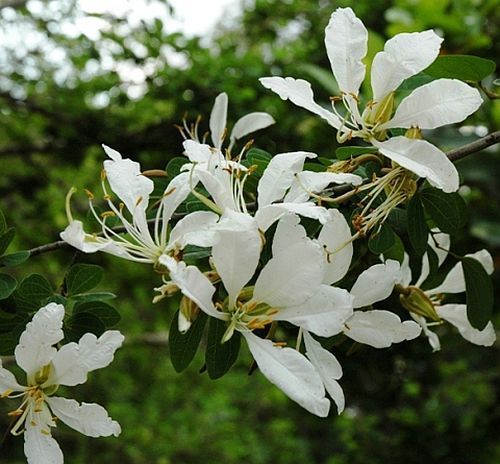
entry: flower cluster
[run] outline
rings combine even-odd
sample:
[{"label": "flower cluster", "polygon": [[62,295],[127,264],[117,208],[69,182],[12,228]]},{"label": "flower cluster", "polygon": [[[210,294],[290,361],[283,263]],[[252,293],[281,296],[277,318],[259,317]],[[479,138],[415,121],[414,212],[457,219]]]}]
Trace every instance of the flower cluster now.
[{"label": "flower cluster", "polygon": [[[458,191],[459,177],[454,166],[440,149],[423,139],[421,130],[461,121],[478,109],[482,99],[477,90],[458,80],[438,79],[415,89],[396,106],[398,87],[407,79],[425,69],[437,58],[442,40],[432,31],[395,35],[374,58],[371,70],[372,98],[366,101],[359,91],[365,76],[368,31],[350,8],[338,8],[332,15],[324,37],[328,55],[340,92],[329,111],[314,101],[310,83],[301,79],[274,77],[261,78],[262,85],[326,120],[336,131],[339,144],[359,137],[370,149],[360,156],[333,162],[328,166],[311,165],[317,154],[307,151],[279,153],[255,164],[249,142],[235,152],[239,139],[275,123],[269,113],[255,112],[242,117],[227,131],[228,97],[224,92],[217,97],[209,119],[210,139],[198,136],[198,124],[182,126],[184,164],[175,175],[164,173],[169,179],[161,195],[154,197],[155,183],[135,162],[106,146],[102,182],[104,212],[99,212],[94,194],[87,191],[89,207],[101,230],[88,232],[82,221],[74,218],[70,205],[73,189],[68,193],[66,209],[69,223],[60,238],[84,253],[105,252],[127,260],[151,265],[160,280],[153,302],[179,294],[178,331],[186,334],[203,312],[222,328],[218,343],[225,344],[243,337],[259,371],[300,406],[320,417],[328,416],[332,400],[340,414],[346,403],[341,385],[342,367],[325,341],[332,338],[381,349],[425,335],[435,351],[441,346],[433,327],[451,323],[465,339],[477,345],[492,346],[496,337],[491,321],[479,328],[470,323],[467,306],[457,298],[447,301],[447,295],[466,292],[464,259],[471,259],[485,276],[493,272],[492,258],[485,249],[462,258],[450,253],[450,237],[422,220],[428,245],[411,268],[409,254],[402,248],[400,255],[373,251],[369,256],[363,238],[377,239],[394,209],[404,213],[409,201],[423,188],[433,189],[444,195]],[[124,337],[117,331],[105,331],[99,338],[87,333],[77,342],[55,347],[63,338],[64,307],[52,302],[38,311],[27,325],[15,351],[15,359],[27,375],[27,386],[20,385],[12,374],[0,365],[0,395],[7,398],[22,398],[20,406],[10,414],[16,419],[10,431],[25,436],[25,452],[30,463],[63,462],[62,453],[51,434],[56,418],[88,436],[118,435],[121,429],[102,407],[53,396],[59,386],[72,386],[85,382],[88,372],[108,365]],[[442,271],[444,261],[457,261],[438,286],[427,284],[428,277]],[[198,259],[188,261],[186,257],[192,249],[198,250]],[[185,204],[195,198],[197,207],[189,213]],[[375,162],[379,169],[368,172],[363,164]],[[392,129],[405,129],[405,135],[393,136]]]}]

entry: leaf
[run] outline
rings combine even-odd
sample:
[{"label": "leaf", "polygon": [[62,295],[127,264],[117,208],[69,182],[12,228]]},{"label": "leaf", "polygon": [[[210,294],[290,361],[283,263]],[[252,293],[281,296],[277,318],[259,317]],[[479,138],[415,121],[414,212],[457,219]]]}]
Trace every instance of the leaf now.
[{"label": "leaf", "polygon": [[32,274],[23,279],[14,294],[13,294],[17,309],[24,312],[29,312],[38,310],[42,305],[42,301],[53,295],[53,290],[51,285],[46,278],[38,274]]},{"label": "leaf", "polygon": [[5,232],[0,235],[0,255],[3,255],[12,241],[15,236],[15,229],[12,227]]},{"label": "leaf", "polygon": [[197,317],[187,332],[183,334],[178,330],[178,317],[179,311],[177,311],[174,316],[170,327],[169,336],[169,342],[170,358],[173,366],[176,372],[181,372],[189,366],[195,355],[201,339],[207,319],[207,315],[200,311]]},{"label": "leaf", "polygon": [[260,149],[253,148],[248,151],[246,158],[247,167],[252,166],[256,166],[256,172],[260,177],[266,168],[272,158],[271,154],[265,151]]},{"label": "leaf", "polygon": [[332,95],[335,95],[339,94],[339,90],[338,85],[335,79],[330,71],[316,65],[307,63],[299,65],[299,70],[307,74],[314,79],[326,90]]},{"label": "leaf", "polygon": [[66,278],[66,287],[68,296],[86,292],[99,284],[103,276],[103,270],[100,266],[85,264],[77,264],[71,267]]},{"label": "leaf", "polygon": [[480,262],[470,257],[467,257],[462,260],[462,265],[465,279],[466,295],[467,315],[468,319],[472,326],[479,330],[483,330],[492,316],[494,295],[492,280]]},{"label": "leaf", "polygon": [[72,300],[80,302],[83,301],[95,301],[115,299],[116,295],[110,292],[96,292],[92,293],[85,293],[73,295],[69,296]]},{"label": "leaf", "polygon": [[226,343],[221,343],[222,338],[225,333],[228,325],[223,321],[211,317],[209,323],[209,327],[206,352],[205,358],[208,374],[211,379],[216,379],[221,377],[229,370],[236,360],[240,349],[240,333],[235,331],[232,337]]},{"label": "leaf", "polygon": [[16,252],[0,257],[0,266],[13,267],[18,265],[26,261],[30,256],[30,252],[27,250],[23,250]]},{"label": "leaf", "polygon": [[427,247],[428,233],[428,228],[425,219],[424,210],[419,196],[415,195],[409,202],[407,208],[407,228],[410,242],[417,255],[423,255]]},{"label": "leaf", "polygon": [[87,301],[79,302],[74,306],[73,311],[73,315],[81,313],[88,313],[94,315],[102,321],[106,328],[116,325],[120,321],[121,317],[118,311],[112,306],[102,301]]},{"label": "leaf", "polygon": [[17,339],[10,333],[1,333],[0,336],[0,355],[4,355],[4,356],[13,354],[15,348],[17,344]]},{"label": "leaf", "polygon": [[377,149],[374,147],[350,146],[341,147],[337,148],[335,152],[337,159],[342,160],[347,160],[353,157],[364,154],[371,153],[376,153]]},{"label": "leaf", "polygon": [[453,234],[466,223],[466,206],[464,201],[458,193],[445,193],[438,189],[434,188],[425,188],[421,193],[420,197],[425,210],[434,222],[437,227],[444,233]]},{"label": "leaf", "polygon": [[0,208],[0,234],[4,234],[7,230],[7,225],[5,217],[2,210]]},{"label": "leaf", "polygon": [[185,165],[190,163],[189,159],[185,157],[173,157],[168,163],[165,170],[169,179],[173,179],[175,177],[180,173],[181,169],[181,167]]},{"label": "leaf", "polygon": [[377,255],[382,254],[386,252],[395,244],[396,240],[396,236],[391,227],[387,224],[383,224],[380,230],[376,233],[372,233],[368,242],[368,246],[371,252]]},{"label": "leaf", "polygon": [[103,332],[104,334],[105,328],[104,323],[95,315],[83,312],[70,317],[65,324],[65,332],[67,340],[76,342],[86,333],[92,333],[99,337]]},{"label": "leaf", "polygon": [[393,245],[387,250],[383,254],[385,259],[392,259],[402,263],[404,259],[404,255],[405,251],[404,246],[402,241],[398,235],[394,234],[395,240]]},{"label": "leaf", "polygon": [[477,82],[482,80],[494,72],[496,67],[495,62],[487,59],[469,55],[447,55],[445,56],[440,56],[423,72],[426,74],[436,78],[452,78],[467,81],[473,81]]},{"label": "leaf", "polygon": [[15,289],[17,285],[17,282],[15,278],[7,274],[2,273],[1,275],[0,273],[0,300],[7,298],[12,294]]}]

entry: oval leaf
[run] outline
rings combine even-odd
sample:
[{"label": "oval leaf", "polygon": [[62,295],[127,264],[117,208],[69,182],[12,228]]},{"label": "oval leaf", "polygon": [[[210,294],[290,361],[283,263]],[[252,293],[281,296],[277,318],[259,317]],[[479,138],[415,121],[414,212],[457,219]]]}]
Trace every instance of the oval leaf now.
[{"label": "oval leaf", "polygon": [[337,159],[342,160],[347,160],[353,157],[363,154],[372,153],[376,153],[377,149],[373,147],[348,146],[347,146],[343,147],[336,148],[335,154]]},{"label": "oval leaf", "polygon": [[440,56],[423,72],[426,74],[436,78],[453,78],[468,81],[480,81],[494,72],[496,65],[494,61],[470,55],[448,55],[444,56]]},{"label": "oval leaf", "polygon": [[464,201],[458,193],[445,193],[438,189],[434,188],[426,188],[421,193],[421,201],[426,211],[439,229],[444,233],[453,234],[466,223],[466,206]]},{"label": "oval leaf", "polygon": [[6,255],[0,257],[0,265],[2,266],[11,267],[16,266],[26,261],[30,256],[30,252],[26,250],[22,250],[17,252]]},{"label": "oval leaf", "polygon": [[462,265],[465,279],[466,293],[467,317],[472,326],[479,330],[483,330],[492,316],[493,304],[493,285],[490,277],[480,262],[470,257],[467,257],[462,260]]},{"label": "oval leaf", "polygon": [[210,318],[206,354],[206,365],[209,377],[214,380],[221,377],[229,370],[236,360],[240,349],[240,340],[241,336],[239,332],[234,332],[233,336],[226,342],[222,344],[221,340],[227,329],[227,324],[223,321],[214,318]]},{"label": "oval leaf", "polygon": [[396,236],[391,227],[386,224],[384,224],[378,232],[372,233],[368,242],[368,246],[371,252],[377,255],[382,254],[389,250],[396,242]]},{"label": "oval leaf", "polygon": [[428,229],[425,219],[424,210],[420,199],[418,195],[415,195],[409,202],[407,208],[407,228],[410,242],[417,255],[423,255],[427,247]]},{"label": "oval leaf", "polygon": [[92,314],[83,312],[72,316],[66,322],[64,331],[66,335],[66,339],[69,341],[73,341],[77,342],[85,333],[92,333],[99,337],[106,330],[103,322],[99,318]]},{"label": "oval leaf", "polygon": [[68,295],[74,295],[86,292],[98,285],[103,276],[103,270],[100,266],[85,264],[77,264],[71,267],[66,278],[66,289]]},{"label": "oval leaf", "polygon": [[9,297],[15,289],[17,285],[17,282],[15,278],[7,274],[0,274],[0,300],[2,300]]},{"label": "oval leaf", "polygon": [[11,227],[6,231],[0,235],[0,254],[1,256],[5,252],[15,236],[15,229]]},{"label": "oval leaf", "polygon": [[88,313],[93,315],[99,318],[104,324],[106,328],[110,327],[117,324],[120,321],[121,317],[117,310],[112,306],[102,301],[84,301],[76,304],[73,310],[73,314],[84,313]]},{"label": "oval leaf", "polygon": [[169,342],[170,358],[173,366],[176,372],[181,372],[189,366],[195,355],[199,345],[203,333],[207,318],[207,315],[201,311],[186,333],[181,333],[178,328],[178,317],[179,311],[177,311],[174,316],[170,327],[169,336]]}]

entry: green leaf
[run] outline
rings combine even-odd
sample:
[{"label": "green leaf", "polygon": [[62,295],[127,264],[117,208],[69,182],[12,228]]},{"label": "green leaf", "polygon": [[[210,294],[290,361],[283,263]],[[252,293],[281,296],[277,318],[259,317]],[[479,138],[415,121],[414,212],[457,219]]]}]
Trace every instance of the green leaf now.
[{"label": "green leaf", "polygon": [[30,252],[27,250],[23,250],[16,252],[0,257],[0,266],[13,267],[18,265],[26,261],[30,256]]},{"label": "green leaf", "polygon": [[240,333],[235,331],[230,339],[226,343],[221,343],[222,338],[225,333],[228,325],[223,321],[210,317],[206,353],[205,357],[208,374],[211,379],[216,379],[221,377],[229,370],[236,360],[240,349]]},{"label": "green leaf", "polygon": [[81,312],[70,317],[65,324],[65,334],[68,341],[78,342],[81,337],[86,333],[92,333],[99,337],[105,330],[104,323],[96,316],[92,314],[84,312]]},{"label": "green leaf", "polygon": [[22,280],[15,293],[14,296],[16,304],[22,311],[33,311],[40,308],[43,300],[45,300],[53,294],[53,290],[51,285],[46,278],[38,274],[32,274]]},{"label": "green leaf", "polygon": [[372,153],[376,153],[377,149],[373,147],[351,146],[341,147],[337,148],[335,152],[337,159],[342,160],[347,160],[353,157],[364,154]]},{"label": "green leaf", "polygon": [[305,63],[299,65],[299,70],[307,74],[314,79],[326,90],[332,95],[336,95],[339,94],[339,88],[337,83],[330,70],[327,70],[319,66],[312,64]]},{"label": "green leaf", "polygon": [[0,255],[3,255],[7,249],[14,238],[15,236],[15,229],[12,227],[5,232],[0,235]]},{"label": "green leaf", "polygon": [[452,78],[467,81],[480,81],[494,72],[496,65],[494,61],[470,55],[447,55],[440,56],[423,72],[435,78]]},{"label": "green leaf", "polygon": [[178,330],[178,317],[179,311],[177,311],[174,316],[170,326],[169,337],[169,342],[170,358],[173,366],[176,372],[181,372],[189,366],[195,355],[201,339],[207,319],[207,315],[200,311],[197,317],[187,332],[183,334]]},{"label": "green leaf", "polygon": [[71,267],[66,278],[66,287],[68,296],[87,292],[99,284],[103,276],[103,270],[100,266],[85,264],[77,264]]},{"label": "green leaf", "polygon": [[391,227],[387,224],[383,224],[380,230],[376,233],[372,233],[368,242],[368,246],[371,252],[377,255],[382,254],[386,252],[395,244],[396,240],[396,236]]},{"label": "green leaf", "polygon": [[404,259],[404,255],[405,251],[404,246],[402,241],[398,235],[394,234],[395,240],[394,244],[387,250],[383,254],[385,259],[392,259],[402,263]]},{"label": "green leaf", "polygon": [[0,336],[0,355],[4,355],[4,356],[13,354],[13,353],[18,341],[11,333],[1,333]]},{"label": "green leaf", "polygon": [[2,273],[1,275],[0,273],[0,300],[7,298],[12,294],[15,289],[17,285],[17,282],[15,278],[7,274]]},{"label": "green leaf", "polygon": [[438,189],[434,188],[425,188],[421,193],[420,197],[425,210],[440,230],[445,233],[453,234],[466,223],[466,206],[464,201],[458,193],[445,193]]},{"label": "green leaf", "polygon": [[2,210],[0,208],[0,234],[4,234],[7,230],[7,225],[5,217]]},{"label": "green leaf", "polygon": [[110,292],[96,292],[92,293],[85,293],[73,295],[69,296],[72,300],[80,302],[87,301],[97,301],[115,299],[116,295]]},{"label": "green leaf", "polygon": [[93,315],[100,319],[104,324],[106,328],[116,325],[120,321],[121,317],[118,311],[112,306],[102,301],[83,301],[76,304],[73,309],[73,315],[80,313],[88,313]]},{"label": "green leaf", "polygon": [[168,163],[165,170],[169,179],[172,179],[177,176],[180,172],[183,165],[191,163],[187,157],[173,157]]},{"label": "green leaf", "polygon": [[465,279],[466,293],[467,317],[472,326],[479,330],[483,330],[492,317],[494,294],[492,280],[480,262],[470,257],[467,257],[462,260],[462,265]]},{"label": "green leaf", "polygon": [[409,202],[407,208],[407,228],[410,242],[417,255],[423,255],[427,247],[428,233],[428,229],[422,204],[419,196],[415,195]]}]

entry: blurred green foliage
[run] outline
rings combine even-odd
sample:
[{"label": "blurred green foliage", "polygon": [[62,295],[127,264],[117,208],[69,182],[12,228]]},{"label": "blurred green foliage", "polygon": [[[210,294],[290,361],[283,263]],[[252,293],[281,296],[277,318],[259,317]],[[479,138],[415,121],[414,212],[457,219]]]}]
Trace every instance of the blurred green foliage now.
[{"label": "blurred green foliage", "polygon": [[[311,79],[319,101],[326,102],[333,91],[322,35],[331,12],[338,6],[352,6],[370,30],[369,58],[382,48],[385,39],[399,32],[435,28],[445,37],[444,53],[473,54],[492,59],[500,59],[500,5],[498,0],[366,0],[351,1],[265,0],[248,1],[238,22],[221,21],[210,43],[172,31],[159,19],[130,21],[107,14],[86,14],[71,0],[29,1],[10,8],[0,6],[0,29],[4,37],[18,29],[27,39],[11,46],[6,40],[0,48],[0,206],[18,233],[11,250],[35,247],[58,239],[58,232],[65,227],[64,196],[71,186],[99,191],[99,174],[104,156],[99,144],[104,143],[141,162],[144,169],[163,167],[182,152],[181,138],[174,126],[180,123],[186,111],[190,121],[200,114],[207,118],[216,94],[225,90],[230,96],[229,122],[251,111],[269,111],[278,123],[257,136],[256,146],[273,153],[304,149],[332,158],[337,147],[333,132],[323,121],[282,101],[259,85],[257,78],[273,74]],[[472,346],[454,334],[443,334],[443,350],[433,355],[425,339],[379,351],[368,347],[339,356],[345,372],[341,382],[349,405],[343,415],[321,420],[306,413],[258,374],[246,375],[251,362],[248,352],[228,374],[215,382],[197,371],[204,365],[201,353],[183,374],[175,374],[162,339],[145,339],[144,334],[165,334],[176,309],[172,302],[151,303],[153,287],[159,284],[148,268],[103,256],[85,256],[79,260],[105,266],[102,289],[120,295],[114,303],[122,317],[119,328],[130,338],[110,368],[92,374],[88,383],[73,390],[77,399],[103,403],[124,428],[120,439],[89,439],[60,426],[55,434],[71,464],[120,462],[124,464],[215,463],[277,463],[374,464],[385,463],[495,464],[500,462],[500,377],[498,344],[489,349]],[[471,211],[467,228],[455,238],[454,246],[459,253],[487,246],[498,264],[500,260],[500,153],[494,147],[457,163],[466,185],[461,192]],[[466,143],[499,127],[500,104],[485,97],[485,104],[461,132],[451,127],[428,134],[444,150]],[[66,250],[37,256],[14,272],[19,281],[33,272],[42,273],[57,289],[74,255]],[[23,463],[21,439],[6,435],[0,449],[0,463]],[[87,35],[67,27],[82,16],[95,18],[102,31]],[[7,412],[12,405],[0,402],[0,429],[7,430]],[[73,202],[76,213],[85,216],[86,200],[82,194]],[[483,84],[498,92],[491,78]]]}]

